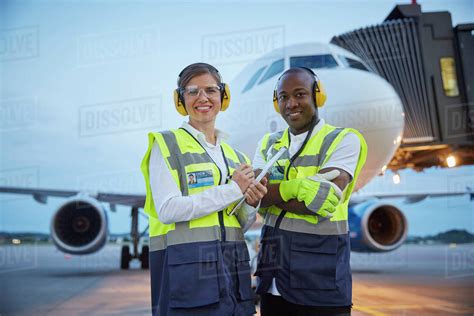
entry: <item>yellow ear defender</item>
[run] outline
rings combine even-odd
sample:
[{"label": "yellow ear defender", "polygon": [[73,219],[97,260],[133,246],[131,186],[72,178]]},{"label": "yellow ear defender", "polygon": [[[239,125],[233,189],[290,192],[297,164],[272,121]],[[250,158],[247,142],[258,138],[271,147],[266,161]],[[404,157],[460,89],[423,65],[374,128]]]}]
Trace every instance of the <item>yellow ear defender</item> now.
[{"label": "yellow ear defender", "polygon": [[[173,96],[175,107],[178,113],[186,117],[188,114],[185,107],[184,97],[182,89],[178,88],[173,91]],[[224,83],[219,84],[221,92],[221,111],[225,111],[229,107],[230,103],[230,89],[227,83]],[[178,81],[182,74],[188,67],[197,65],[206,67],[212,72],[217,73],[220,78],[220,74],[216,68],[211,65],[203,63],[196,63],[198,64],[193,64],[187,67],[178,75]]]},{"label": "yellow ear defender", "polygon": [[[322,83],[317,76],[310,68],[302,67],[297,67],[308,71],[314,77],[313,92],[314,103],[316,104],[317,108],[319,108],[323,107],[327,98],[327,96],[324,87]],[[278,78],[277,83],[273,92],[273,102],[274,108],[277,113],[281,113],[278,105],[277,88],[278,83],[283,75],[285,75],[286,71]]]}]

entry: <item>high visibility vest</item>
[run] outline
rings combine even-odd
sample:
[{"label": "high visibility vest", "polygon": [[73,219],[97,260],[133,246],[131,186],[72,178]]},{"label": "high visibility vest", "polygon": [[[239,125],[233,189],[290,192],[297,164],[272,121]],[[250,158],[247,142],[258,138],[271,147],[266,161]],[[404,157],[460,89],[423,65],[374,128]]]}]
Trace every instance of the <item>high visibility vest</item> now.
[{"label": "high visibility vest", "polygon": [[[241,227],[235,215],[227,215],[226,209],[231,209],[237,202],[232,203],[224,210],[211,213],[203,217],[188,221],[169,224],[164,224],[158,219],[152,196],[149,173],[149,162],[151,150],[155,141],[158,143],[160,150],[176,184],[180,189],[183,196],[187,196],[199,193],[220,184],[222,176],[221,172],[215,163],[199,142],[188,132],[184,128],[173,130],[148,134],[149,144],[148,149],[142,161],[141,168],[146,184],[146,199],[144,209],[149,218],[150,251],[164,250],[167,246],[202,241],[224,240],[231,241],[244,241]],[[243,154],[233,149],[225,143],[221,143],[221,147],[230,177],[233,173],[240,163],[250,163],[249,159]],[[197,183],[187,183],[189,174],[198,175]]]},{"label": "high visibility vest", "polygon": [[[328,161],[339,143],[347,133],[352,132],[360,138],[360,152],[353,178],[344,190],[341,200],[334,213],[332,218],[326,219],[318,215],[299,215],[289,212],[285,212],[277,206],[261,209],[260,213],[264,216],[264,224],[274,227],[280,217],[279,229],[304,233],[326,235],[340,235],[348,232],[348,207],[350,196],[353,190],[359,174],[366,160],[367,152],[367,146],[363,137],[357,130],[349,128],[338,128],[325,123],[319,132],[310,137],[303,150],[294,160],[290,167],[290,159],[288,151],[277,161],[273,167],[269,183],[279,183],[284,180],[307,177],[316,175],[324,164]],[[267,161],[283,147],[289,148],[290,142],[288,127],[286,130],[271,134],[266,134],[262,141],[260,151]],[[327,197],[329,190],[322,185],[317,193],[319,197]]]}]

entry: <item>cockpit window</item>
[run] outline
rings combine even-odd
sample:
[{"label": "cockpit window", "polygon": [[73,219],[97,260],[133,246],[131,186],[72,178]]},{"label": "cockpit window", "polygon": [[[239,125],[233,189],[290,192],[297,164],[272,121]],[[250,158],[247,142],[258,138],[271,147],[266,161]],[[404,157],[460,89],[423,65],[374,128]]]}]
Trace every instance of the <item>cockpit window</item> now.
[{"label": "cockpit window", "polygon": [[284,71],[284,59],[280,59],[272,63],[264,75],[261,79],[258,84],[260,84],[264,82],[278,74]]},{"label": "cockpit window", "polygon": [[341,60],[346,67],[353,68],[365,71],[369,71],[365,65],[359,61],[340,55],[338,55],[340,60]]},{"label": "cockpit window", "polygon": [[332,68],[339,67],[334,57],[329,54],[325,54],[326,55],[303,56],[290,57],[290,67],[305,67],[310,69],[321,68]]},{"label": "cockpit window", "polygon": [[365,71],[368,71],[367,67],[365,65],[358,61],[353,59],[349,58],[346,57],[347,61],[348,61],[349,65],[350,68],[354,68]]},{"label": "cockpit window", "polygon": [[249,81],[246,85],[242,91],[242,93],[243,93],[249,90],[254,86],[258,79],[261,75],[267,66],[264,66],[262,67],[256,71],[256,73],[251,77]]}]

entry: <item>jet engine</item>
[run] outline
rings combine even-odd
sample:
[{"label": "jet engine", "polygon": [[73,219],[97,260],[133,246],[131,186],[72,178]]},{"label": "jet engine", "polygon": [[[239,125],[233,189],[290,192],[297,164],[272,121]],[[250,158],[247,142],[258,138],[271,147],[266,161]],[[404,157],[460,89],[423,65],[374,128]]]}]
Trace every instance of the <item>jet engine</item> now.
[{"label": "jet engine", "polygon": [[55,244],[61,251],[71,254],[88,254],[93,253],[99,250],[105,245],[108,235],[108,223],[106,211],[98,201],[90,197],[84,196],[75,196],[65,201],[58,209],[52,218],[50,230],[52,239]]},{"label": "jet engine", "polygon": [[351,243],[351,250],[358,252],[385,252],[392,251],[401,246],[407,237],[408,227],[408,223],[406,218],[402,211],[396,205],[385,203],[376,200],[362,203],[350,206],[349,215],[349,219]]}]

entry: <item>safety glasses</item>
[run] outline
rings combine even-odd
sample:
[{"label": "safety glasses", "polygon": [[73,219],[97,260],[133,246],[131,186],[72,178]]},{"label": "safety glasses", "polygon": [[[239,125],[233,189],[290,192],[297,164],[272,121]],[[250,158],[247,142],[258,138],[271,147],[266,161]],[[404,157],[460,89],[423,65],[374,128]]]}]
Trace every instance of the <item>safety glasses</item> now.
[{"label": "safety glasses", "polygon": [[196,85],[192,85],[181,89],[181,93],[185,95],[184,96],[192,98],[197,97],[202,91],[202,93],[209,98],[213,98],[220,97],[221,90],[221,86],[217,85],[209,85],[204,87],[200,87]]}]

